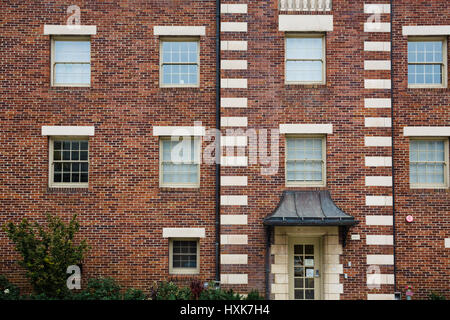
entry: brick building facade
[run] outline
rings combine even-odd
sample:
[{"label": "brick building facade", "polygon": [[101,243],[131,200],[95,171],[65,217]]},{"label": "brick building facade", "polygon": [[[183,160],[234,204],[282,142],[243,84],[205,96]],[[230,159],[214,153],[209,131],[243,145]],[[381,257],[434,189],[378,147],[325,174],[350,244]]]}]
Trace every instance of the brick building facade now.
[{"label": "brick building facade", "polygon": [[[124,285],[148,290],[154,281],[169,280],[185,284],[194,279],[219,282],[244,294],[255,288],[272,299],[394,299],[395,292],[405,293],[405,285],[414,286],[415,298],[425,299],[432,291],[449,297],[450,204],[449,181],[450,92],[448,88],[447,43],[450,32],[450,10],[447,1],[358,1],[222,0],[219,16],[215,0],[121,1],[3,1],[0,26],[1,64],[0,224],[25,218],[42,222],[47,211],[68,218],[76,213],[82,227],[80,234],[92,246],[83,264],[83,277],[112,276]],[[0,231],[0,273],[23,287],[28,287],[23,271],[17,265],[18,254],[4,232]],[[174,162],[170,137],[193,137],[187,147],[200,157],[181,165]],[[220,166],[215,165],[212,149],[217,126],[222,133]]]}]

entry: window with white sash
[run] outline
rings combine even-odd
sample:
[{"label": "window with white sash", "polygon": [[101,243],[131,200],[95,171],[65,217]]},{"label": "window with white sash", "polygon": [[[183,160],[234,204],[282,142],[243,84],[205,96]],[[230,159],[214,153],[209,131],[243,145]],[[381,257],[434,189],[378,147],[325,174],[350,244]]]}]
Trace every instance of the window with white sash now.
[{"label": "window with white sash", "polygon": [[293,35],[289,35],[286,37],[285,54],[285,80],[286,84],[325,84],[325,35],[321,34],[312,34],[299,36]]},{"label": "window with white sash", "polygon": [[325,147],[326,141],[324,136],[286,136],[286,186],[324,186],[326,182],[326,172],[325,168],[326,164]]},{"label": "window with white sash", "polygon": [[200,184],[200,147],[201,139],[194,137],[184,137],[160,137],[160,186],[165,187],[186,187],[197,188]]},{"label": "window with white sash", "polygon": [[408,41],[408,86],[413,88],[428,87],[447,87],[447,49],[446,40],[443,38],[426,37],[424,38],[410,38]]},{"label": "window with white sash", "polygon": [[51,80],[52,86],[90,86],[91,79],[91,45],[89,37],[72,36],[56,37],[56,36],[52,38]]},{"label": "window with white sash", "polygon": [[448,187],[448,163],[449,159],[448,150],[448,138],[446,139],[432,138],[426,139],[420,138],[422,139],[411,139],[410,144],[410,184],[412,188],[444,188]]}]

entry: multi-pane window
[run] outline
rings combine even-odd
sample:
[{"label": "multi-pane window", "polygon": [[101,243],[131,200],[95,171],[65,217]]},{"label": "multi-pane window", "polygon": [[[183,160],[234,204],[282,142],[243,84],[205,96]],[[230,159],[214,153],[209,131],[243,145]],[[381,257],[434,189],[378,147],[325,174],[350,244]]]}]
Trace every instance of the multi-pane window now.
[{"label": "multi-pane window", "polygon": [[172,239],[170,242],[170,273],[183,273],[187,274],[192,273],[198,273],[199,269],[199,247],[198,240],[190,239]]},{"label": "multi-pane window", "polygon": [[161,145],[160,176],[160,185],[164,187],[198,187],[200,183],[200,140],[196,138],[190,137],[168,138],[161,138],[160,147]]},{"label": "multi-pane window", "polygon": [[285,63],[286,73],[285,72],[286,83],[325,83],[325,43],[323,35],[314,35],[316,36],[286,37],[286,51],[285,55],[286,59]]},{"label": "multi-pane window", "polygon": [[410,183],[412,187],[447,187],[448,163],[448,140],[439,139],[431,139],[429,140],[411,140],[410,145]]},{"label": "multi-pane window", "polygon": [[287,137],[286,142],[286,185],[314,185],[321,186],[325,184],[325,139],[322,137]]},{"label": "multi-pane window", "polygon": [[82,187],[88,185],[89,167],[89,144],[87,139],[79,139],[51,138],[50,143],[50,186],[57,187],[57,186],[68,187]]},{"label": "multi-pane window", "polygon": [[199,41],[198,40],[162,40],[161,45],[161,56],[160,60],[161,66],[160,65],[161,73],[161,86],[198,86],[199,82]]},{"label": "multi-pane window", "polygon": [[413,87],[416,86],[441,86],[445,85],[446,79],[446,58],[445,41],[441,40],[410,40],[408,43],[408,84]]},{"label": "multi-pane window", "polygon": [[91,65],[90,58],[90,38],[70,37],[59,38],[57,37],[52,39],[52,85],[57,86],[90,86],[90,81]]}]

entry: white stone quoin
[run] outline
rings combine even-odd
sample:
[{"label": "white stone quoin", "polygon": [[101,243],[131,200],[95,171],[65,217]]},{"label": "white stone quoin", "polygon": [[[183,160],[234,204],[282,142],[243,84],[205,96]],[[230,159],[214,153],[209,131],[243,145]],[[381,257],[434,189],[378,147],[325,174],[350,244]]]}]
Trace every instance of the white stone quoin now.
[{"label": "white stone quoin", "polygon": [[376,215],[373,216],[366,216],[366,225],[381,225],[392,226],[393,224],[393,216]]},{"label": "white stone quoin", "polygon": [[366,206],[392,206],[393,202],[393,200],[392,196],[366,196]]},{"label": "white stone quoin", "polygon": [[365,99],[364,100],[364,104],[365,108],[391,108],[391,103],[392,105],[391,99],[387,98],[367,98]]},{"label": "white stone quoin", "polygon": [[246,214],[239,215],[235,215],[228,214],[224,215],[221,215],[221,224],[224,225],[247,225],[248,223],[248,218]]},{"label": "white stone quoin", "polygon": [[248,236],[246,235],[227,235],[229,234],[223,235],[223,233],[220,237],[222,246],[223,245],[244,245],[248,244]]},{"label": "white stone quoin", "polygon": [[390,23],[382,22],[368,22],[364,23],[364,32],[390,32],[391,28],[391,24]]},{"label": "white stone quoin", "polygon": [[390,64],[391,64],[390,60],[368,60],[364,61],[364,69],[367,70],[390,70]]},{"label": "white stone quoin", "polygon": [[247,205],[248,201],[248,199],[247,195],[221,195],[220,202],[222,206],[243,206]]},{"label": "white stone quoin", "polygon": [[386,255],[378,254],[374,254],[372,255],[367,255],[367,264],[372,265],[393,265],[394,259],[393,255]]},{"label": "white stone quoin", "polygon": [[365,166],[370,167],[384,167],[382,166],[391,167],[392,165],[392,157],[388,157],[374,156],[375,157],[366,156],[365,159]]},{"label": "white stone quoin", "polygon": [[231,41],[221,41],[221,50],[238,51],[246,51],[248,46],[247,41],[233,41],[229,40]]},{"label": "white stone quoin", "polygon": [[384,51],[386,52],[391,51],[391,47],[390,42],[369,41],[368,41],[365,41],[364,44],[364,51]]},{"label": "white stone quoin", "polygon": [[386,14],[390,14],[390,4],[364,4],[364,13],[369,14],[373,13]]},{"label": "white stone quoin", "polygon": [[248,181],[247,176],[221,176],[221,185],[224,186],[247,186]]},{"label": "white stone quoin", "polygon": [[243,14],[247,13],[247,4],[221,4],[221,13],[223,14],[230,13],[239,14]]},{"label": "white stone quoin", "polygon": [[247,22],[221,22],[221,32],[247,32]]},{"label": "white stone quoin", "polygon": [[248,118],[246,117],[221,117],[221,125],[224,127],[247,127],[248,123]]},{"label": "white stone quoin", "polygon": [[221,107],[228,108],[247,108],[248,103],[248,99],[246,98],[221,98]]}]

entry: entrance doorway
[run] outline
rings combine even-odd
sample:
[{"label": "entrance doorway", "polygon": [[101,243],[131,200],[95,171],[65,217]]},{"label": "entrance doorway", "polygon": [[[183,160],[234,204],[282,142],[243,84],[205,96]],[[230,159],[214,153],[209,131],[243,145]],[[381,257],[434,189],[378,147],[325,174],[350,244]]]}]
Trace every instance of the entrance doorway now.
[{"label": "entrance doorway", "polygon": [[321,261],[320,238],[290,238],[289,243],[289,298],[295,300],[320,300],[322,283],[321,278]]}]

